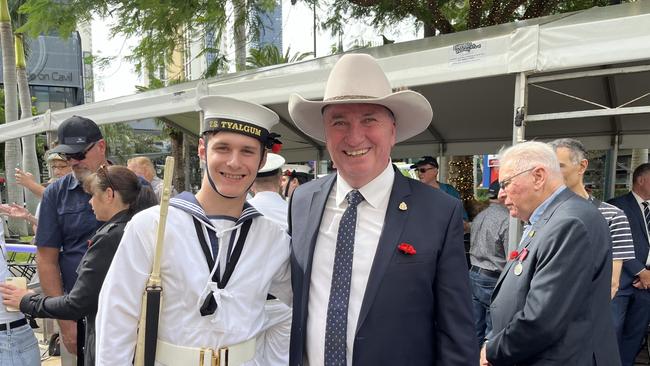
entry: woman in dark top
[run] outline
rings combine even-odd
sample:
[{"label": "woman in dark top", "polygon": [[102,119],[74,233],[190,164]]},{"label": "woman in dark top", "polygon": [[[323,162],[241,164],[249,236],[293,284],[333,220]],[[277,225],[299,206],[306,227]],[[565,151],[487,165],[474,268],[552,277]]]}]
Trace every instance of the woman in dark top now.
[{"label": "woman in dark top", "polygon": [[84,188],[92,197],[90,202],[97,219],[105,222],[89,241],[89,248],[82,259],[78,269],[78,278],[73,288],[69,294],[57,297],[50,297],[14,287],[10,285],[0,284],[0,291],[3,295],[5,305],[18,306],[23,313],[36,317],[76,320],[86,317],[85,351],[84,362],[86,366],[95,365],[95,318],[97,311],[99,293],[108,270],[124,231],[125,225],[136,212],[157,204],[157,198],[151,187],[124,166],[102,166],[98,171],[84,180]]}]

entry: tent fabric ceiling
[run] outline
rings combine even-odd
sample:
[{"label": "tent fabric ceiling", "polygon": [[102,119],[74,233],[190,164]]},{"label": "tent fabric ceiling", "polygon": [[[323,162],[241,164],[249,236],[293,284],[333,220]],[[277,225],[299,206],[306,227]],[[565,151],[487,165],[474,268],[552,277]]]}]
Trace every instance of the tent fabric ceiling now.
[{"label": "tent fabric ceiling", "polygon": [[[367,53],[377,58],[394,86],[407,86],[428,98],[434,108],[434,117],[429,129],[421,134],[398,145],[393,152],[395,158],[436,154],[457,155],[491,153],[512,141],[515,82],[518,73],[535,76],[636,65],[650,65],[650,1],[590,9],[580,12],[547,17],[355,51]],[[202,96],[220,94],[261,103],[277,112],[283,122],[273,130],[282,135],[283,153],[288,161],[327,159],[326,149],[300,132],[292,122],[286,108],[289,94],[296,92],[307,98],[320,99],[330,70],[340,54],[298,63],[274,66],[205,80],[195,81],[146,92],[66,109],[0,126],[0,142],[30,134],[56,129],[60,122],[75,114],[86,116],[101,124],[155,117],[163,118],[198,136],[199,116],[196,100]],[[639,114],[534,122],[526,124],[526,138],[549,139],[568,136],[582,138],[590,149],[610,148],[613,134],[622,136],[622,147],[647,147],[650,125],[648,114]],[[650,72],[593,77],[547,82],[539,85],[614,108],[650,91]],[[528,114],[556,113],[598,108],[592,105],[530,85],[528,91]],[[645,97],[629,106],[648,106],[650,97]]]}]

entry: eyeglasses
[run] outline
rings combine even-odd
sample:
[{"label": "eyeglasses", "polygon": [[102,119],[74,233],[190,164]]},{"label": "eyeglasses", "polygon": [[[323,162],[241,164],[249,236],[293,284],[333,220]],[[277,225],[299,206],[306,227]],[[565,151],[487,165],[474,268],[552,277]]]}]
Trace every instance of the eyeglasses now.
[{"label": "eyeglasses", "polygon": [[60,170],[68,168],[68,167],[67,163],[66,165],[51,165],[52,169],[60,169]]},{"label": "eyeglasses", "polygon": [[60,155],[66,159],[68,161],[73,159],[78,161],[82,161],[86,158],[86,154],[95,146],[96,142],[94,142],[89,145],[83,151],[76,153],[69,153],[71,154],[65,153],[61,153]]},{"label": "eyeglasses", "polygon": [[499,181],[499,186],[501,190],[505,190],[512,180],[518,176],[531,171],[535,169],[537,167],[534,167],[527,169],[511,176],[507,178],[500,182]]},{"label": "eyeglasses", "polygon": [[105,177],[108,187],[106,188],[110,188],[115,192],[116,190],[110,179],[109,170],[108,171],[108,166],[104,164],[102,164],[99,168],[97,172],[98,173],[102,172],[100,173]]},{"label": "eyeglasses", "polygon": [[430,170],[435,169],[437,168],[417,168],[415,169],[418,173],[423,174]]}]

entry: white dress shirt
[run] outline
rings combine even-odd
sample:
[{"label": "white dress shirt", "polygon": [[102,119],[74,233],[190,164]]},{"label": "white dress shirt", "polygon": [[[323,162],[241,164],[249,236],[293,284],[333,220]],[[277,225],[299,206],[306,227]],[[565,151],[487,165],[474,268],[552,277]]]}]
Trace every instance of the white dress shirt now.
[{"label": "white dress shirt", "polygon": [[[638,194],[633,191],[632,192],[633,195],[636,200],[641,212],[642,221],[645,223],[644,208],[644,207],[643,203],[648,201],[643,200]],[[650,241],[650,232],[649,234],[647,225],[644,225],[645,227],[646,238],[648,238],[649,243]],[[646,267],[650,266],[650,252],[645,263]]]},{"label": "white dress shirt", "polygon": [[[306,355],[309,366],[324,365],[324,351],[326,322],[339,223],[344,212],[348,205],[345,197],[353,188],[338,174],[336,182],[329,195],[320,225],[313,257],[308,308],[306,344]],[[395,174],[390,161],[384,171],[372,181],[359,189],[365,200],[358,205],[350,293],[348,309],[347,334],[347,364],[352,365],[353,348],[359,314],[382,229]]]},{"label": "white dress shirt", "polygon": [[287,222],[288,218],[288,204],[278,193],[269,191],[263,191],[255,194],[254,198],[248,199],[248,202],[260,212],[264,216],[278,223],[286,230],[288,226]]}]

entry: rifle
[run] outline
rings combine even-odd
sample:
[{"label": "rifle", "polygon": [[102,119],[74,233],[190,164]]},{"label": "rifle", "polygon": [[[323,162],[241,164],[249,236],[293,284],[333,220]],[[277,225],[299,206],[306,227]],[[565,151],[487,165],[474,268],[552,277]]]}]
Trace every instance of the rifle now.
[{"label": "rifle", "polygon": [[171,192],[172,181],[174,166],[174,157],[167,157],[165,163],[163,183],[163,191],[160,204],[160,214],[157,232],[152,271],[146,285],[142,303],[139,323],[138,328],[138,336],[134,364],[136,366],[154,366],[155,360],[159,318],[162,297],[162,285],[160,275],[161,258],[164,239],[165,228]]}]

